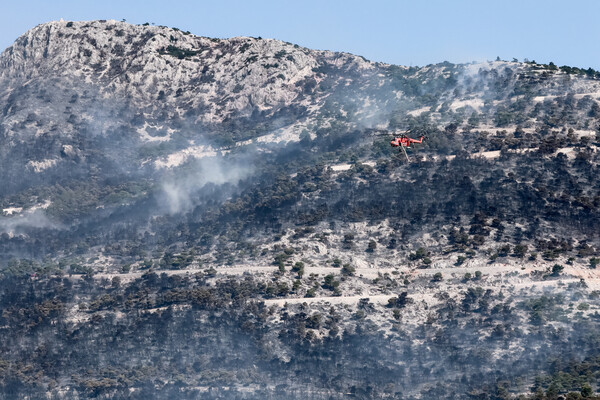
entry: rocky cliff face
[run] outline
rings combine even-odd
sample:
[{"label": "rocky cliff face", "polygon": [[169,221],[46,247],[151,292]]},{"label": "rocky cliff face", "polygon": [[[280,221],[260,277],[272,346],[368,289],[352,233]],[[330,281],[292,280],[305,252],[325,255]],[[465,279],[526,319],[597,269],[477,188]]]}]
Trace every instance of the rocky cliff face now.
[{"label": "rocky cliff face", "polygon": [[115,21],[96,21],[92,22],[54,22],[40,25],[19,38],[2,56],[0,77],[22,83],[37,79],[60,78],[79,84],[102,85],[101,94],[106,97],[122,95],[140,107],[153,107],[158,101],[175,112],[179,107],[184,112],[197,108],[204,112],[198,118],[204,122],[221,122],[233,113],[247,115],[256,109],[274,111],[308,96],[302,89],[307,79],[316,77],[313,69],[325,65],[361,70],[374,70],[373,64],[353,55],[310,50],[279,41],[249,38],[215,39],[200,37],[165,27],[137,26]]}]

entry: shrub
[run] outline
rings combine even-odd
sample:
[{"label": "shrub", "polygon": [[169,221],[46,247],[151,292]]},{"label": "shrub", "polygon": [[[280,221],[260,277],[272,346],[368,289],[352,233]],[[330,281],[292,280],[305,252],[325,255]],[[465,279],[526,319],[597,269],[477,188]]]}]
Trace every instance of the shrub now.
[{"label": "shrub", "polygon": [[413,300],[407,296],[409,294],[406,292],[402,293],[396,297],[391,297],[393,298],[388,299],[388,307],[393,308],[400,308],[404,307],[407,303],[412,303]]},{"label": "shrub", "polygon": [[296,272],[299,277],[302,277],[304,273],[304,263],[299,261],[300,262],[296,262],[292,268],[292,271]]},{"label": "shrub", "polygon": [[346,275],[353,276],[356,270],[354,267],[347,263],[348,264],[344,264],[342,268],[342,273]]},{"label": "shrub", "polygon": [[324,281],[322,285],[323,288],[333,290],[337,289],[340,283],[339,281],[335,280],[335,276],[333,274],[329,274],[324,277]]},{"label": "shrub", "polygon": [[559,275],[564,269],[564,267],[562,265],[558,264],[554,264],[554,265],[552,268],[552,276],[559,276]]},{"label": "shrub", "polygon": [[577,308],[579,310],[584,311],[589,310],[590,307],[588,303],[580,303]]},{"label": "shrub", "polygon": [[418,248],[416,252],[409,255],[409,259],[412,261],[423,259],[430,254],[424,249],[426,248],[421,247],[419,248]]},{"label": "shrub", "polygon": [[582,386],[581,393],[582,397],[583,397],[587,398],[592,396],[593,395],[593,391],[592,387],[588,384],[587,383],[583,385]]},{"label": "shrub", "polygon": [[191,50],[180,48],[170,45],[165,49],[159,50],[159,54],[164,55],[168,55],[176,57],[179,59],[183,59],[191,57],[200,54],[202,50]]},{"label": "shrub", "polygon": [[374,240],[370,240],[367,248],[366,251],[372,253],[377,248],[377,244]]}]

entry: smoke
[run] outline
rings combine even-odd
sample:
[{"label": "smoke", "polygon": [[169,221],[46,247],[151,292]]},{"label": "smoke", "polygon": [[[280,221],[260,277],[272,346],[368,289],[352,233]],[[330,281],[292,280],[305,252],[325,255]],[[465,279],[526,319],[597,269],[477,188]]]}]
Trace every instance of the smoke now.
[{"label": "smoke", "polygon": [[19,233],[25,229],[56,228],[60,228],[57,224],[51,221],[45,214],[42,209],[37,209],[33,210],[29,210],[16,216],[6,217],[0,217],[0,233],[7,233],[12,234]]},{"label": "smoke", "polygon": [[159,203],[162,207],[164,213],[171,215],[189,211],[197,204],[197,195],[200,190],[210,184],[219,186],[227,184],[235,185],[252,173],[253,169],[251,163],[247,159],[239,160],[226,159],[221,157],[211,157],[209,158],[203,158],[195,162],[191,165],[192,169],[183,171],[182,170],[172,171],[163,181],[161,185],[162,191],[159,196]]}]

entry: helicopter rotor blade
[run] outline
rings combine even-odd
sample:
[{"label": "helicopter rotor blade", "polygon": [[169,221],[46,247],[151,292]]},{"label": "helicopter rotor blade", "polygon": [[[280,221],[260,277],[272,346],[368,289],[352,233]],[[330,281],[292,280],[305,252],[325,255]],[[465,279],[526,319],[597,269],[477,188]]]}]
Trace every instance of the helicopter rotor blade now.
[{"label": "helicopter rotor blade", "polygon": [[391,132],[385,129],[372,128],[366,130],[367,133],[373,136],[391,136],[392,134]]}]

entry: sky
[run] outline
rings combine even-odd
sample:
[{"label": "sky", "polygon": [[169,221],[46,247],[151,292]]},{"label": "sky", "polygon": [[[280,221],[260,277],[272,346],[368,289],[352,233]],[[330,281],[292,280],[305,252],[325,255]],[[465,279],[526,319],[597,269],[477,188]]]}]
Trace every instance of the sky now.
[{"label": "sky", "polygon": [[5,49],[20,35],[40,23],[59,19],[72,20],[116,19],[138,24],[147,22],[187,30],[196,35],[223,38],[238,36],[249,36],[280,39],[314,49],[350,52],[374,61],[411,66],[419,66],[446,61],[457,63],[502,59],[534,60],[540,63],[553,62],[559,66],[566,65],[600,70],[600,30],[597,25],[600,14],[600,0],[454,0],[362,0],[318,0],[221,0],[217,1],[201,0],[130,0],[32,0],[14,1],[2,0],[0,7],[0,50]]}]

